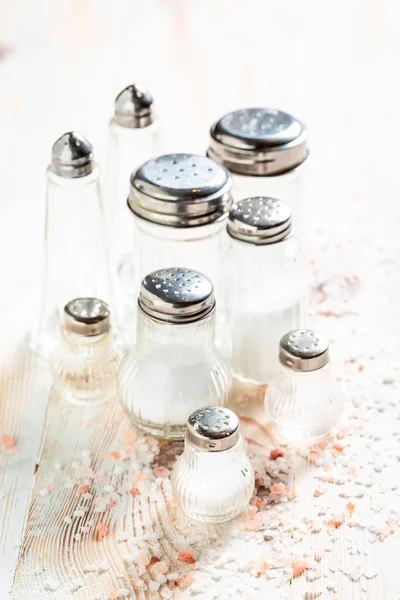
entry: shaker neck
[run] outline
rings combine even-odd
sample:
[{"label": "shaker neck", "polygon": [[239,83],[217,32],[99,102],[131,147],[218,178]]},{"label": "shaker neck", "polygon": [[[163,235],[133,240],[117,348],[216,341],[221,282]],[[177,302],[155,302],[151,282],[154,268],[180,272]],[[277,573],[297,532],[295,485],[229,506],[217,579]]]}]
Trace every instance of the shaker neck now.
[{"label": "shaker neck", "polygon": [[214,344],[215,322],[215,310],[202,319],[194,322],[182,324],[172,323],[161,321],[149,316],[138,306],[137,327],[137,349],[142,350],[154,346],[168,345],[173,344],[208,347]]},{"label": "shaker neck", "polygon": [[113,343],[113,338],[111,332],[109,331],[99,335],[93,336],[83,336],[83,335],[68,331],[63,328],[62,331],[62,336],[64,343],[67,347],[69,352],[72,354],[92,356],[99,355],[112,349]]}]

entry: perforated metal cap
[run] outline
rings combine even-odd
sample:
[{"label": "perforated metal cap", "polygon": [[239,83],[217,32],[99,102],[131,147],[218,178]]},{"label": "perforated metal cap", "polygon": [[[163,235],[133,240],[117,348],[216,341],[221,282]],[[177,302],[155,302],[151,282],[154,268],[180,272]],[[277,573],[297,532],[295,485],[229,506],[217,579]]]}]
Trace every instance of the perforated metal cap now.
[{"label": "perforated metal cap", "polygon": [[175,227],[188,227],[201,225],[213,222],[222,217],[226,217],[231,205],[230,191],[232,183],[231,177],[227,169],[206,157],[190,154],[168,154],[146,162],[131,176],[131,185],[128,205],[135,214],[147,220],[163,225]]},{"label": "perforated metal cap", "polygon": [[242,241],[258,245],[272,244],[283,240],[291,235],[292,229],[291,208],[284,202],[277,199],[266,197],[253,197],[242,200],[235,204],[230,212],[227,227],[228,232],[232,237]]},{"label": "perforated metal cap", "polygon": [[210,131],[211,141],[207,155],[226,167],[233,173],[264,176],[280,174],[295,168],[304,162],[308,156],[307,139],[307,131],[302,123],[289,114],[276,109],[264,108],[248,108],[231,112],[223,117],[213,125]]},{"label": "perforated metal cap", "polygon": [[192,413],[188,419],[186,438],[192,445],[204,451],[215,452],[226,450],[234,446],[239,441],[239,419],[233,411],[223,407],[213,406],[200,409]]},{"label": "perforated metal cap", "polygon": [[63,316],[64,328],[67,332],[76,333],[86,337],[97,336],[105,333],[110,330],[110,311],[108,305],[104,302],[96,298],[77,298],[67,303],[65,307]]},{"label": "perforated metal cap", "polygon": [[280,342],[279,359],[282,364],[296,371],[313,371],[324,367],[329,361],[329,343],[320,333],[310,330],[301,329],[290,332],[283,337]]},{"label": "perforated metal cap", "polygon": [[52,148],[52,160],[50,168],[56,175],[66,178],[78,178],[86,176],[92,172],[95,167],[92,146],[88,140],[80,133],[74,131],[63,134],[55,143]]},{"label": "perforated metal cap", "polygon": [[139,306],[146,314],[159,320],[174,323],[187,323],[199,320],[211,313],[215,306],[214,292],[212,283],[205,275],[193,270],[181,268],[168,268],[155,271],[145,277],[142,283],[139,298]]},{"label": "perforated metal cap", "polygon": [[123,127],[132,128],[142,128],[151,124],[154,120],[153,109],[153,96],[140,84],[133,84],[122,90],[115,100],[115,109],[114,120]]}]

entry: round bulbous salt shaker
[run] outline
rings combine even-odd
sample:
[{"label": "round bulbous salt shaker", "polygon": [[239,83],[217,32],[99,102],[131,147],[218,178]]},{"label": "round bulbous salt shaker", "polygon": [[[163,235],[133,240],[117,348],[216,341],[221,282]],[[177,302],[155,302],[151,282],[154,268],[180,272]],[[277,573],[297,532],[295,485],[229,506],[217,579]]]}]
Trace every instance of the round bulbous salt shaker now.
[{"label": "round bulbous salt shaker", "polygon": [[276,369],[277,363],[276,349],[283,334],[287,331],[304,325],[307,293],[305,262],[301,254],[299,243],[293,234],[291,211],[289,206],[281,200],[261,196],[245,199],[235,204],[230,213],[227,228],[229,236],[223,256],[224,289],[223,298],[223,319],[226,329],[226,343],[224,351],[229,357],[233,374],[239,387],[244,386],[244,393],[251,397],[261,395],[263,399],[266,385]]},{"label": "round bulbous salt shaker", "polygon": [[146,162],[132,175],[128,205],[134,215],[135,231],[135,282],[137,295],[141,280],[149,273],[157,269],[177,265],[198,270],[208,276],[215,284],[218,279],[219,256],[222,236],[231,203],[230,189],[233,182],[227,169],[208,158],[192,154],[168,154]]},{"label": "round bulbous salt shaker", "polygon": [[121,365],[119,376],[119,397],[124,410],[134,425],[153,436],[169,439],[180,439],[184,436],[187,419],[191,412],[209,402],[222,405],[226,402],[231,384],[229,366],[219,354],[214,344],[215,300],[211,281],[198,271],[180,268],[159,269],[146,276],[142,283],[138,302],[137,329],[137,343],[135,349],[126,355]]},{"label": "round bulbous salt shaker", "polygon": [[68,302],[64,309],[61,341],[59,347],[54,351],[51,362],[54,385],[64,399],[74,404],[86,406],[95,406],[116,397],[118,368],[120,360],[120,352],[114,343],[111,331],[109,307],[106,303],[96,298],[77,298]]},{"label": "round bulbous salt shaker", "polygon": [[268,420],[277,432],[286,439],[298,442],[312,442],[322,438],[338,423],[343,409],[343,397],[338,382],[332,375],[329,357],[329,343],[320,333],[309,330],[295,330],[284,335],[280,342],[279,353],[280,369],[266,391],[265,402],[265,408]]},{"label": "round bulbous salt shaker", "polygon": [[216,523],[230,520],[244,510],[252,496],[254,488],[254,474],[249,460],[245,453],[243,440],[239,432],[239,421],[235,413],[225,408],[212,406],[193,411],[188,420],[184,451],[175,464],[172,475],[172,486],[177,503],[188,516],[199,521]]},{"label": "round bulbous salt shaker", "polygon": [[100,170],[94,161],[92,145],[82,134],[74,131],[66,133],[57,140],[52,148],[52,161],[47,170],[47,189],[44,252],[44,267],[41,302],[39,321],[31,335],[30,345],[41,357],[48,358],[58,343],[64,307],[71,298],[84,297],[98,297],[104,299],[109,305],[113,306],[111,291],[100,188]]},{"label": "round bulbous salt shaker", "polygon": [[107,163],[105,174],[105,210],[110,248],[111,267],[117,307],[118,317],[124,320],[123,316],[132,300],[132,296],[129,292],[129,283],[133,276],[134,263],[131,250],[134,228],[131,219],[127,218],[126,198],[129,192],[129,185],[131,173],[147,160],[154,156],[159,128],[159,120],[155,117],[153,97],[145,87],[140,84],[133,84],[123,89],[115,99],[115,110],[114,115],[109,124]]},{"label": "round bulbous salt shaker", "polygon": [[290,205],[300,240],[304,235],[304,220],[306,199],[303,189],[303,177],[305,170],[305,162],[308,156],[307,133],[305,126],[290,114],[272,108],[248,108],[232,112],[224,116],[213,125],[210,132],[211,138],[207,155],[229,169],[233,176],[233,201],[247,197],[261,195],[280,198]]}]

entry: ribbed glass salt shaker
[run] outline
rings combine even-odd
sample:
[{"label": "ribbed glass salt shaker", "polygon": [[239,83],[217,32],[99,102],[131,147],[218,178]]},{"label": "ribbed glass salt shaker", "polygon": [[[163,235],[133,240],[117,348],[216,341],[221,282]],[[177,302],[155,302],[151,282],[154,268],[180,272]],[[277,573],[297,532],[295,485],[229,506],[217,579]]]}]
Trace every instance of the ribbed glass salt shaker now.
[{"label": "ribbed glass salt shaker", "polygon": [[268,387],[265,398],[265,408],[267,417],[271,424],[280,435],[290,440],[300,442],[312,442],[322,438],[338,423],[342,412],[343,404],[343,398],[339,384],[332,374],[329,358],[329,343],[320,333],[309,330],[295,330],[284,335],[280,342],[279,351],[280,368],[275,377]]},{"label": "ribbed glass salt shaker", "polygon": [[117,396],[117,377],[120,358],[120,351],[115,346],[111,332],[110,319],[110,313],[107,303],[95,298],[78,298],[69,302],[64,309],[61,341],[59,347],[54,351],[51,362],[54,385],[64,399],[74,404],[89,406],[100,404]]},{"label": "ribbed glass salt shaker", "polygon": [[290,204],[300,239],[304,234],[304,218],[306,198],[303,189],[303,178],[305,170],[305,162],[308,156],[307,133],[305,126],[293,116],[280,110],[265,108],[247,108],[232,112],[224,116],[213,125],[210,132],[211,136],[208,156],[228,168],[233,176],[233,188],[232,192],[234,201],[251,196],[261,195],[279,198]]},{"label": "ribbed glass salt shaker", "polygon": [[177,503],[188,516],[201,522],[224,522],[237,516],[247,505],[252,496],[254,487],[254,474],[249,460],[245,453],[243,440],[239,432],[239,419],[230,409],[212,406],[193,411],[188,420],[184,452],[178,459],[172,472],[172,486]]},{"label": "ribbed glass salt shaker", "polygon": [[215,300],[211,281],[201,273],[189,269],[171,268],[158,270],[146,276],[142,283],[138,303],[137,345],[135,349],[126,355],[121,365],[119,376],[119,395],[121,404],[133,424],[150,434],[161,438],[180,439],[184,436],[187,419],[191,412],[207,403],[223,405],[227,399],[231,383],[229,367],[214,346]]},{"label": "ribbed glass salt shaker", "polygon": [[108,155],[105,176],[106,183],[105,204],[106,222],[109,236],[111,267],[118,318],[124,323],[124,314],[135,299],[130,284],[133,278],[134,261],[132,252],[134,231],[134,225],[129,216],[126,204],[129,188],[131,173],[146,161],[154,156],[159,124],[159,120],[155,118],[153,97],[141,84],[133,84],[122,90],[115,100],[115,113],[109,124]]},{"label": "ribbed glass salt shaker", "polygon": [[82,297],[100,297],[113,307],[112,302],[100,188],[100,171],[93,158],[92,146],[84,136],[77,132],[67,132],[56,141],[52,149],[52,161],[47,170],[47,194],[44,251],[44,267],[39,321],[31,336],[31,347],[46,359],[57,345],[64,306],[71,298]]},{"label": "ribbed glass salt shaker", "polygon": [[227,228],[229,236],[223,256],[224,289],[223,298],[223,318],[226,328],[226,344],[224,350],[230,358],[231,367],[235,378],[248,388],[249,396],[253,395],[252,390],[260,389],[263,398],[262,386],[268,383],[277,365],[277,348],[281,337],[287,331],[304,325],[307,292],[305,263],[301,254],[299,243],[293,234],[291,212],[289,206],[281,200],[261,196],[245,199],[235,204],[230,213]]}]

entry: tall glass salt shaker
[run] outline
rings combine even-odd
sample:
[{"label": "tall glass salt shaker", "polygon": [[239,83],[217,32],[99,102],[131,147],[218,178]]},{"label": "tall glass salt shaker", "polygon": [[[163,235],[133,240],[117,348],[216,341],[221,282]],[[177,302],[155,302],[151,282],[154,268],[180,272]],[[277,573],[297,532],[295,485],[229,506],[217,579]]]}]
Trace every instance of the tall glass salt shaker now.
[{"label": "tall glass salt shaker", "polygon": [[279,354],[280,368],[268,387],[265,398],[265,408],[268,420],[278,433],[286,439],[299,442],[313,442],[326,436],[339,421],[343,407],[343,398],[339,384],[332,374],[329,357],[329,343],[320,333],[310,330],[295,330],[284,335],[279,344]]},{"label": "tall glass salt shaker", "polygon": [[169,268],[156,271],[146,276],[142,283],[138,302],[137,347],[126,355],[121,365],[119,376],[119,395],[121,404],[132,423],[147,433],[161,438],[180,439],[184,436],[187,417],[196,409],[208,403],[223,405],[227,399],[231,383],[229,366],[219,354],[214,344],[215,300],[211,281],[200,272],[181,268]]},{"label": "tall glass salt shaker", "polygon": [[31,337],[31,347],[43,356],[48,357],[58,342],[61,322],[64,307],[71,298],[82,297],[98,297],[112,305],[111,289],[107,257],[103,215],[99,183],[100,171],[93,158],[92,146],[84,136],[77,132],[67,132],[56,141],[52,149],[52,161],[47,170],[47,194],[44,251],[44,277],[39,321]]},{"label": "tall glass salt shaker", "polygon": [[307,292],[305,264],[300,251],[299,243],[293,234],[290,207],[282,201],[261,196],[245,199],[235,204],[230,213],[227,228],[229,236],[223,256],[224,290],[223,302],[224,320],[227,330],[227,344],[225,350],[229,356],[234,377],[246,387],[250,396],[258,390],[264,395],[263,386],[268,383],[277,365],[276,349],[280,339],[285,332],[304,324]]},{"label": "tall glass salt shaker", "polygon": [[184,453],[178,459],[172,472],[172,486],[177,503],[188,516],[201,522],[224,522],[237,516],[247,505],[252,496],[254,487],[254,474],[250,462],[245,453],[243,440],[239,432],[239,419],[230,409],[212,406],[195,411],[188,419]]},{"label": "tall glass salt shaker", "polygon": [[131,173],[147,160],[154,156],[159,124],[159,120],[155,118],[153,99],[152,95],[140,84],[133,84],[122,90],[115,100],[115,113],[109,124],[108,155],[106,172],[105,211],[109,238],[111,265],[115,298],[119,319],[124,323],[124,314],[134,299],[130,290],[130,283],[133,277],[134,261],[132,250],[132,237],[134,233],[134,228],[131,220],[127,214],[126,201],[129,191],[129,184]]},{"label": "tall glass salt shaker", "polygon": [[213,125],[210,132],[211,138],[207,154],[211,158],[228,168],[233,176],[233,201],[252,196],[261,195],[279,198],[288,203],[292,210],[298,236],[303,239],[306,200],[303,188],[305,167],[305,162],[308,156],[307,133],[305,126],[293,116],[280,110],[265,108],[247,108],[232,112],[224,116]]},{"label": "tall glass salt shaker", "polygon": [[120,358],[120,350],[115,346],[111,331],[110,312],[107,303],[95,298],[77,298],[68,302],[64,309],[61,341],[59,347],[53,352],[51,363],[54,385],[64,399],[74,404],[86,406],[93,406],[117,397],[117,377]]}]

